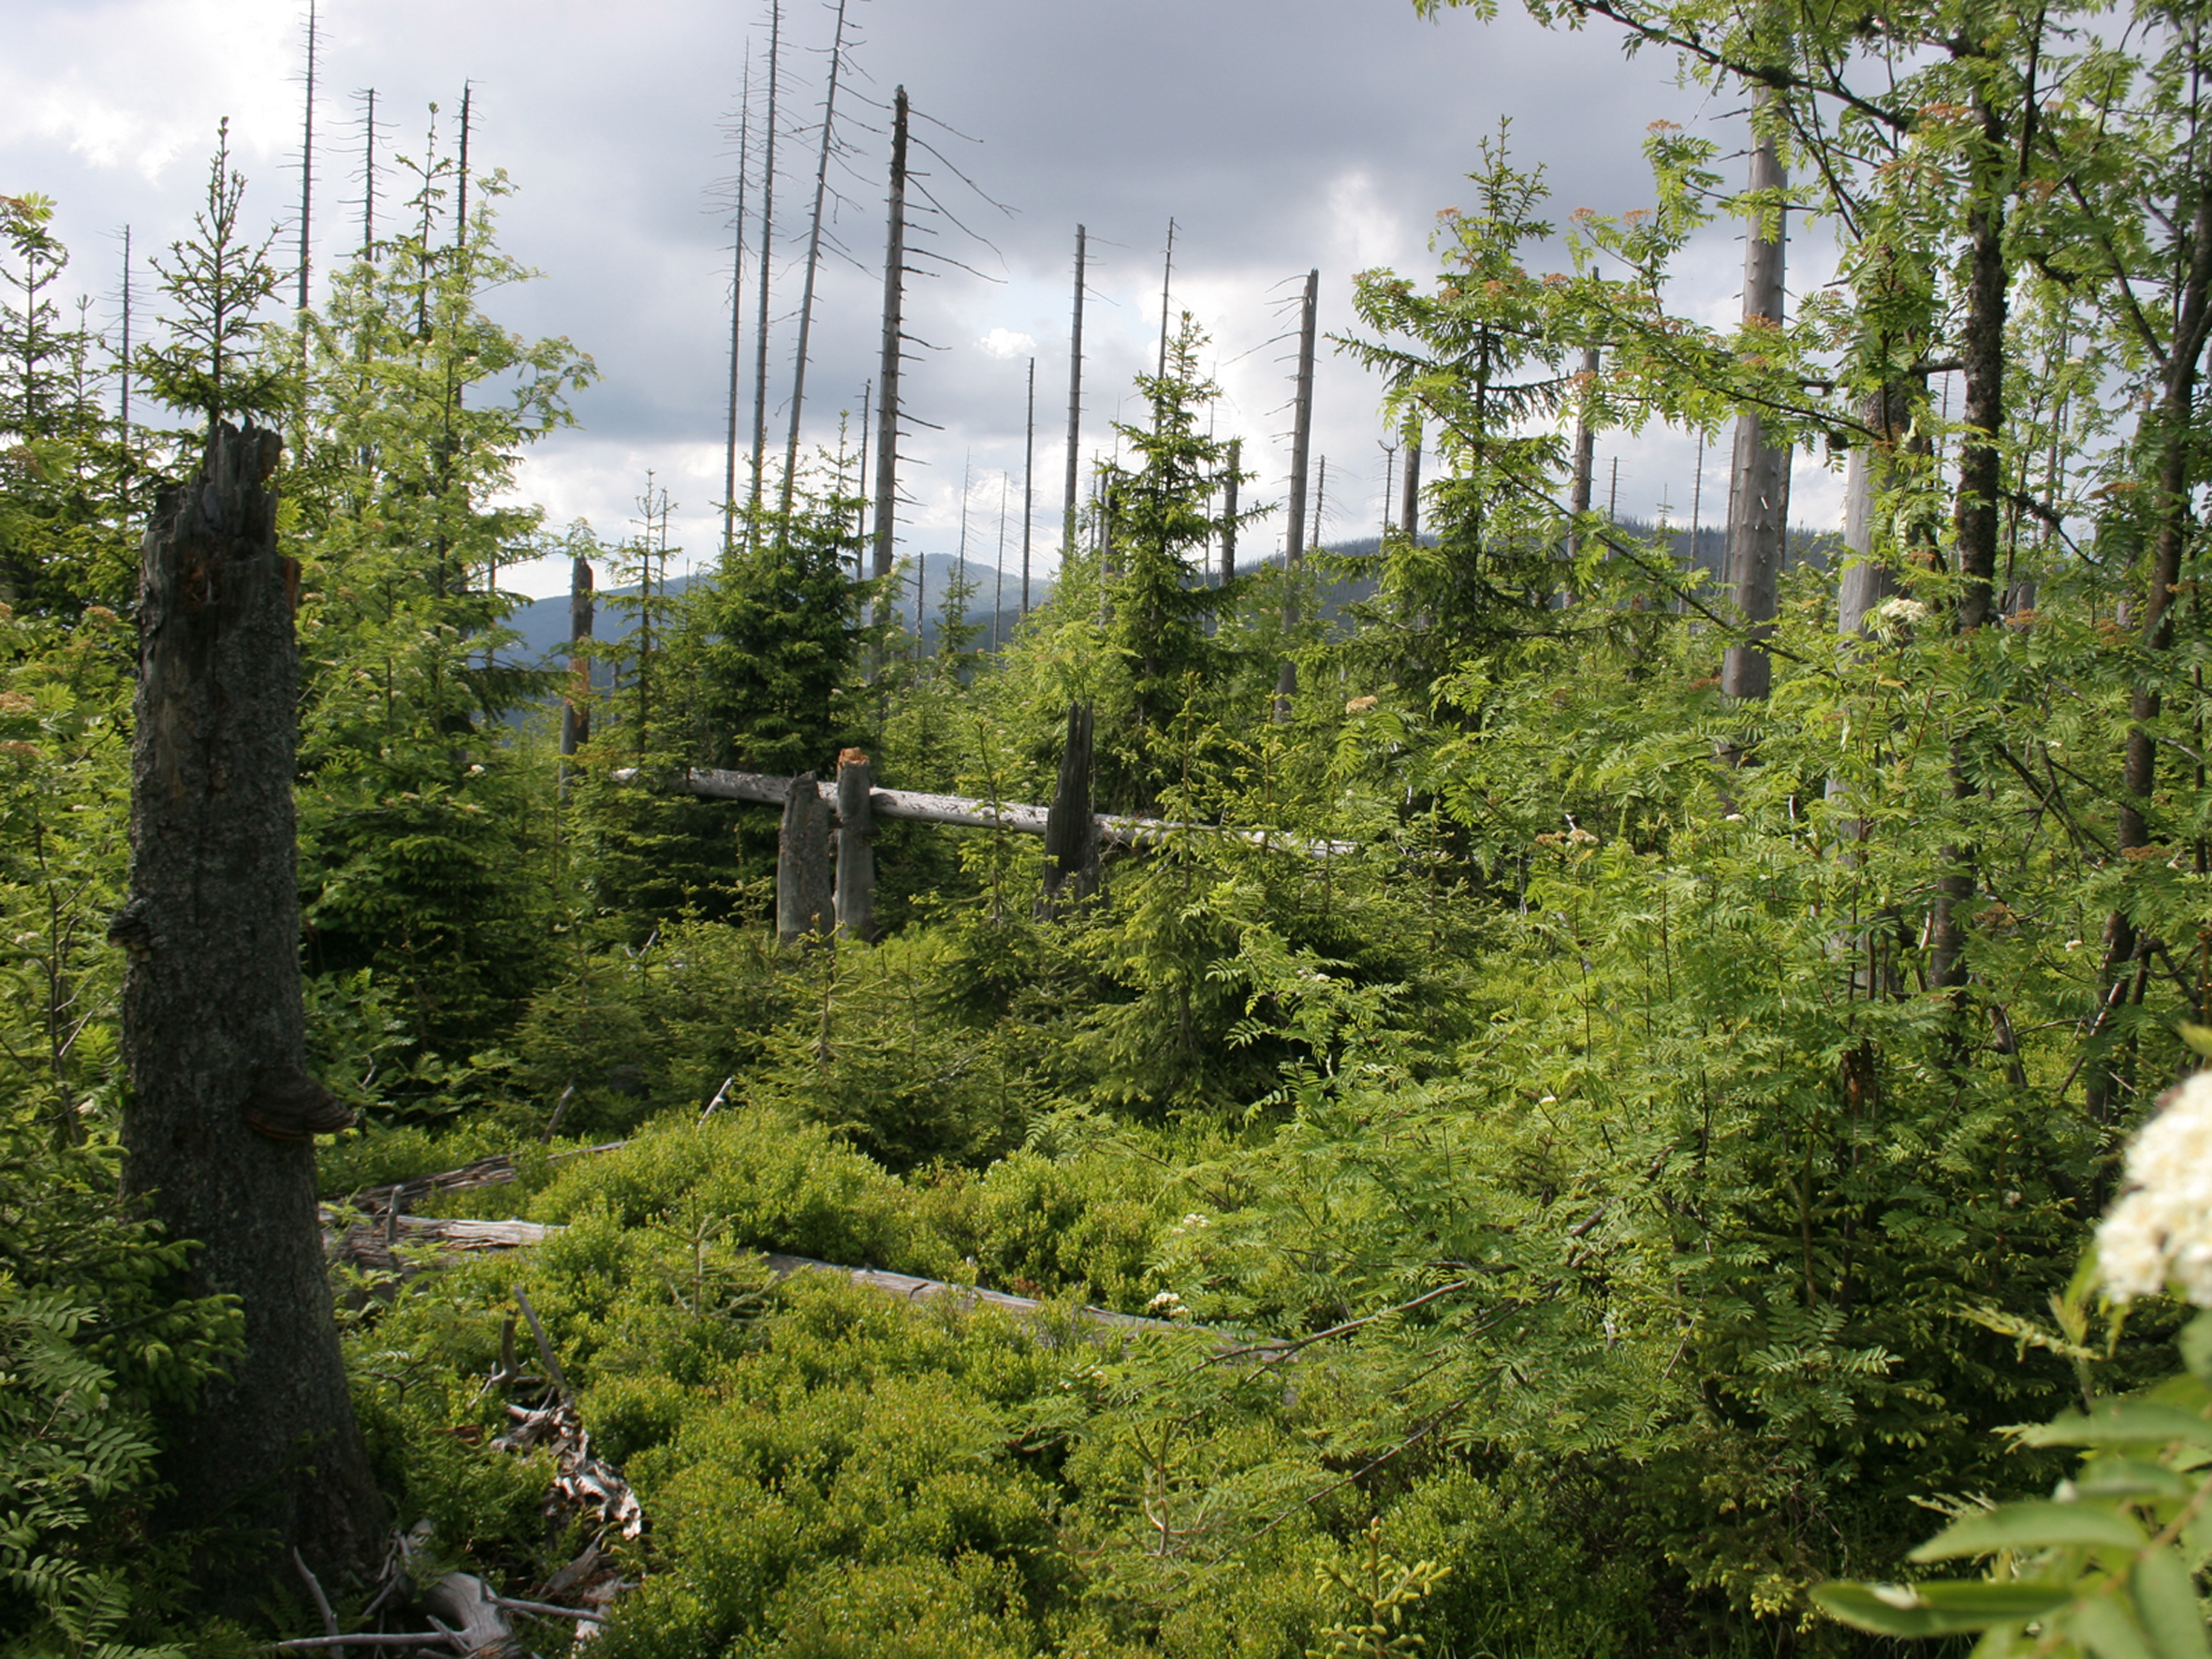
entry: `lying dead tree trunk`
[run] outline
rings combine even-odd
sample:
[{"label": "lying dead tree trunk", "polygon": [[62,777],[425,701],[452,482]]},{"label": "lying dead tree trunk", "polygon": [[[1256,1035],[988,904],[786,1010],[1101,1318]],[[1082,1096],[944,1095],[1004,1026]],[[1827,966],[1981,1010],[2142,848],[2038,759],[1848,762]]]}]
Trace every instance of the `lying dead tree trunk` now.
[{"label": "lying dead tree trunk", "polygon": [[[872,788],[866,797],[872,816],[1044,836],[1047,830],[1048,809],[1031,803],[1003,802],[916,791]],[[1101,843],[1137,847],[1162,844],[1178,833],[1217,833],[1257,845],[1319,858],[1356,853],[1360,844],[1201,824],[1111,815],[1093,814]],[[697,796],[782,806],[787,798],[794,780],[781,776],[695,768],[671,782]],[[635,768],[614,771],[616,781],[634,782],[640,776]],[[836,785],[817,783],[816,789],[827,800],[836,801]]]}]

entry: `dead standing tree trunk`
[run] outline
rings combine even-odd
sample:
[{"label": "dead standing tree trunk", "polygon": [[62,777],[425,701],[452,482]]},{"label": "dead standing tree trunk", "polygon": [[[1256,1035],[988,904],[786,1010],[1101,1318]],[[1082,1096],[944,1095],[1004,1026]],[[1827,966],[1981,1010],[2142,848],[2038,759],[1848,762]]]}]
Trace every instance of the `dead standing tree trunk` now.
[{"label": "dead standing tree trunk", "polygon": [[[1600,352],[1593,345],[1583,350],[1577,378],[1578,404],[1574,442],[1570,509],[1572,520],[1566,549],[1569,565],[1573,567],[1582,551],[1581,522],[1590,509],[1593,481],[1595,431],[1589,420],[1589,407],[1600,366]],[[1409,478],[1418,476],[1418,448],[1416,444],[1409,460]],[[1574,577],[1571,569],[1568,587],[1573,592]]]},{"label": "dead standing tree trunk", "polygon": [[749,502],[749,545],[757,545],[767,434],[767,365],[770,312],[770,281],[773,242],[773,213],[782,11],[781,0],[771,0],[760,226],[759,267],[756,286],[757,319],[754,355],[755,375],[753,444]]},{"label": "dead standing tree trunk", "polygon": [[[164,492],[142,546],[140,674],[134,709],[131,898],[110,935],[127,947],[122,1041],[133,1094],[124,1119],[125,1188],[176,1237],[199,1241],[181,1290],[240,1299],[247,1350],[228,1378],[165,1415],[161,1478],[173,1491],[159,1512],[167,1528],[258,1528],[322,1570],[343,1572],[361,1560],[382,1520],[343,1369],[317,1218],[313,1135],[350,1123],[353,1116],[305,1076],[293,794],[299,664],[293,624],[299,566],[276,551],[274,472],[280,439],[251,428],[215,427],[196,477]],[[201,1581],[216,1599],[245,1599],[291,1568],[273,1552]]]},{"label": "dead standing tree trunk", "polygon": [[1416,421],[1408,428],[1405,440],[1405,469],[1402,477],[1399,524],[1401,533],[1409,544],[1417,546],[1419,542],[1419,520],[1423,436],[1421,428]]},{"label": "dead standing tree trunk", "polygon": [[[1310,271],[1303,292],[1294,412],[1293,448],[1285,551],[1285,597],[1282,617],[1286,637],[1295,631],[1300,619],[1294,578],[1302,566],[1305,536],[1307,473],[1311,433],[1317,307],[1318,269]],[[1273,716],[1278,723],[1289,721],[1296,683],[1295,664],[1286,656],[1281,667]]]},{"label": "dead standing tree trunk", "polygon": [[828,807],[818,790],[813,772],[798,775],[785,800],[779,840],[776,892],[778,943],[787,945],[813,935],[829,933],[836,918],[830,869]]},{"label": "dead standing tree trunk", "polygon": [[1065,464],[1062,559],[1064,564],[1076,551],[1078,498],[1083,316],[1087,243],[1086,227],[1077,225],[1071,333],[1070,385]]},{"label": "dead standing tree trunk", "polygon": [[[1770,635],[1777,609],[1777,582],[1782,554],[1791,451],[1769,442],[1761,414],[1747,409],[1737,420],[1725,557],[1728,597],[1751,626],[1746,641],[1727,647],[1722,667],[1722,693],[1732,698],[1765,699],[1771,686],[1771,661],[1761,642]],[[1763,210],[1747,231],[1742,317],[1748,327],[1780,325],[1784,301],[1783,213],[1778,206],[1770,222]],[[1780,193],[1786,182],[1771,136],[1760,136],[1752,151],[1749,187],[1752,192]]]},{"label": "dead standing tree trunk", "polygon": [[1223,502],[1218,585],[1225,589],[1235,580],[1239,486],[1241,479],[1241,439],[1231,439],[1228,445],[1225,469],[1223,479]]},{"label": "dead standing tree trunk", "polygon": [[1050,919],[1062,906],[1084,899],[1098,888],[1100,870],[1100,841],[1091,801],[1093,756],[1092,712],[1089,704],[1071,704],[1066,741],[1045,832],[1043,888],[1033,912],[1038,920]]},{"label": "dead standing tree trunk", "polygon": [[873,900],[875,882],[872,816],[871,806],[872,774],[869,757],[856,747],[841,752],[836,783],[838,814],[840,820],[834,901],[839,937],[864,943],[872,941],[875,932]]},{"label": "dead standing tree trunk", "polygon": [[[905,201],[909,137],[909,103],[902,85],[895,90],[879,383],[882,389],[878,414],[877,462],[871,576],[877,584],[873,622],[880,632],[888,628],[892,602],[886,588],[894,565],[897,495],[897,452],[900,415],[904,259]],[[876,668],[880,673],[883,646],[878,644]]]},{"label": "dead standing tree trunk", "polygon": [[570,648],[567,659],[569,684],[563,709],[559,753],[565,760],[590,741],[591,720],[591,660],[589,651],[594,631],[593,575],[589,561],[579,555],[573,559],[570,601]]},{"label": "dead standing tree trunk", "polygon": [[834,143],[834,111],[842,61],[846,0],[838,0],[817,171],[799,312],[790,414],[779,506],[780,519],[779,540],[789,537],[788,524],[793,506],[816,275],[818,271],[823,210],[827,187],[827,172]]}]

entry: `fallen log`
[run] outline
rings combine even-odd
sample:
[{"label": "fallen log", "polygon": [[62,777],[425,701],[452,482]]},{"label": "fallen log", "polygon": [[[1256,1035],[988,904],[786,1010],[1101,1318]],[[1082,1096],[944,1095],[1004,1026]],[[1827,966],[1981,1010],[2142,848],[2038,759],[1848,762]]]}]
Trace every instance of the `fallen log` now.
[{"label": "fallen log", "polygon": [[[1041,836],[1047,832],[1047,809],[1032,803],[994,801],[933,793],[876,787],[869,792],[872,815],[953,827],[982,829]],[[1115,815],[1093,814],[1101,842],[1128,846],[1161,845],[1177,833],[1212,833],[1230,837],[1256,846],[1273,847],[1314,857],[1343,856],[1357,852],[1359,844],[1218,826]],[[681,785],[696,796],[781,806],[787,800],[794,781],[787,777],[693,767],[681,774]],[[836,785],[816,782],[814,787],[836,814]],[[612,774],[618,782],[637,781],[637,769],[621,769]]]},{"label": "fallen log", "polygon": [[[408,1207],[434,1195],[473,1189],[512,1182],[517,1175],[516,1153],[497,1153],[479,1158],[456,1168],[415,1177],[394,1183],[361,1189],[344,1201],[353,1207],[382,1214],[397,1210],[403,1213]],[[627,1144],[626,1139],[552,1152],[552,1161],[612,1151]],[[409,1223],[423,1219],[406,1216]]]}]

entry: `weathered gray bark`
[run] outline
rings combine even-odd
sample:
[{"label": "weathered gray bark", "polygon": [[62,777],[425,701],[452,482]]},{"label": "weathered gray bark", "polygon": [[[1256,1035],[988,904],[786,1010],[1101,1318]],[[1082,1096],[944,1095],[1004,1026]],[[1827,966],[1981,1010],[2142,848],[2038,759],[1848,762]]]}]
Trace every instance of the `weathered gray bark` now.
[{"label": "weathered gray bark", "polygon": [[750,47],[748,41],[741,95],[738,177],[734,221],[730,335],[726,412],[725,486],[723,507],[723,551],[725,558],[734,548],[737,507],[737,478],[743,333],[742,288],[745,250],[745,225],[750,142]]},{"label": "weathered gray bark", "polygon": [[[1318,270],[1309,272],[1302,298],[1294,415],[1293,449],[1285,552],[1286,580],[1301,567],[1305,538],[1307,473],[1311,433],[1317,307]],[[1296,665],[1286,657],[1280,669],[1273,716],[1279,722],[1288,721],[1296,690]],[[1293,582],[1283,606],[1283,623],[1286,634],[1297,627],[1299,613]]]},{"label": "weathered gray bark", "polygon": [[873,892],[875,884],[870,762],[867,756],[856,748],[841,753],[836,785],[840,829],[836,864],[835,909],[839,934],[844,939],[867,942],[874,937]]},{"label": "weathered gray bark", "polygon": [[904,209],[909,136],[909,104],[902,85],[895,90],[880,366],[881,404],[877,418],[877,462],[871,576],[879,585],[873,619],[879,629],[888,627],[891,605],[886,582],[895,562],[895,530],[897,497],[897,451],[900,415],[904,259]]},{"label": "weathered gray bark", "polygon": [[[1594,347],[1586,347],[1582,354],[1579,372],[1584,383],[1575,426],[1570,510],[1577,521],[1590,510],[1594,466],[1594,430],[1588,419],[1589,387],[1600,368],[1599,351]],[[1581,540],[1578,529],[1570,531],[1566,551],[1570,562],[1579,556]]]},{"label": "weathered gray bark", "polygon": [[1401,487],[1399,523],[1401,532],[1409,542],[1417,543],[1419,538],[1420,483],[1423,439],[1420,428],[1416,424],[1408,432],[1405,448],[1406,460]]},{"label": "weathered gray bark", "polygon": [[[1791,450],[1768,442],[1763,417],[1749,409],[1737,418],[1725,555],[1725,577],[1730,601],[1751,625],[1749,640],[1727,647],[1722,668],[1722,693],[1734,698],[1765,698],[1771,687],[1771,660],[1759,642],[1770,635],[1777,608],[1777,583],[1782,554]],[[1784,303],[1784,237],[1781,214],[1775,214],[1770,236],[1765,219],[1754,221],[1747,231],[1743,302],[1745,323],[1780,324]],[[1779,192],[1786,183],[1772,139],[1761,137],[1752,150],[1749,189]]]},{"label": "weathered gray bark", "polygon": [[1071,704],[1066,741],[1045,833],[1043,888],[1034,910],[1037,919],[1049,919],[1062,904],[1078,901],[1097,890],[1100,862],[1098,826],[1091,810],[1093,750],[1092,712],[1089,704]]},{"label": "weathered gray bark", "polygon": [[788,521],[792,510],[801,428],[812,316],[818,264],[828,166],[833,147],[834,110],[842,67],[846,0],[837,0],[830,63],[799,314],[786,448],[779,505],[780,515],[785,522],[779,538],[788,537]]},{"label": "weathered gray bark", "polygon": [[[1903,389],[1895,387],[1868,397],[1862,412],[1865,422],[1878,436],[1855,445],[1848,456],[1844,521],[1846,560],[1838,589],[1838,633],[1842,653],[1855,652],[1866,633],[1868,617],[1897,589],[1890,565],[1875,557],[1875,507],[1887,480],[1888,459],[1899,438],[1908,414]],[[1854,845],[1864,834],[1863,823],[1854,817],[1838,820],[1837,831],[1846,863],[1857,861]],[[1829,800],[1847,805],[1847,789],[1841,778],[1829,777],[1824,790]]]},{"label": "weathered gray bark", "polygon": [[1874,558],[1874,509],[1886,482],[1886,461],[1901,433],[1906,415],[1901,389],[1869,395],[1864,410],[1865,423],[1881,436],[1853,446],[1847,461],[1844,536],[1848,558],[1838,587],[1838,635],[1849,643],[1864,634],[1867,617],[1897,589],[1889,565]]},{"label": "weathered gray bark", "polygon": [[[1050,808],[1033,804],[895,789],[872,788],[868,798],[871,819],[882,818],[1044,836],[1049,828]],[[1093,822],[1100,844],[1140,847],[1160,844],[1181,833],[1218,834],[1256,845],[1319,856],[1349,855],[1359,850],[1359,843],[1292,835],[1279,830],[1242,829],[1132,815],[1093,813]],[[782,776],[696,768],[685,771],[681,785],[696,796],[783,806],[792,794],[795,780]],[[838,810],[838,785],[823,782],[813,785],[834,815]],[[616,782],[636,782],[637,769],[621,769],[610,774]]]},{"label": "weathered gray bark", "polygon": [[[164,492],[142,544],[140,673],[135,705],[130,900],[110,932],[130,953],[123,994],[123,1045],[132,1093],[124,1119],[125,1192],[178,1237],[200,1241],[179,1290],[237,1296],[244,1316],[245,1356],[191,1406],[165,1410],[160,1477],[174,1490],[157,1511],[165,1528],[251,1527],[271,1547],[296,1547],[318,1572],[344,1576],[379,1534],[382,1516],[349,1400],[323,1261],[311,1135],[351,1118],[305,1076],[293,801],[299,660],[293,623],[299,567],[276,551],[276,433],[217,426],[193,479]],[[293,1570],[279,1548],[210,1564],[199,1587],[217,1601],[245,1599]]]},{"label": "weathered gray bark", "polygon": [[770,36],[769,57],[758,277],[756,281],[755,383],[749,503],[751,537],[757,540],[762,496],[767,425],[767,359],[770,315],[770,279],[773,244],[773,214],[782,10],[781,0],[770,0]]},{"label": "weathered gray bark", "polygon": [[784,801],[778,849],[776,897],[778,940],[784,944],[831,930],[836,920],[829,852],[829,810],[815,785],[814,774],[808,772],[796,777]]},{"label": "weathered gray bark", "polygon": [[1076,549],[1079,475],[1079,437],[1081,397],[1082,339],[1087,240],[1086,227],[1077,225],[1071,333],[1070,386],[1066,447],[1063,520],[1063,562]]},{"label": "weathered gray bark", "polygon": [[1032,534],[1033,522],[1033,459],[1035,418],[1035,359],[1032,357],[1028,363],[1024,464],[1024,508],[1021,551],[1020,616],[1025,619],[1031,610]]},{"label": "weathered gray bark", "polygon": [[593,639],[594,628],[593,574],[588,561],[579,555],[573,560],[570,602],[570,649],[567,661],[570,685],[564,704],[559,753],[565,758],[590,741],[591,712],[590,656],[585,648]]},{"label": "weathered gray bark", "polygon": [[1223,533],[1220,558],[1220,582],[1224,587],[1235,580],[1239,490],[1241,467],[1241,439],[1231,439],[1228,446],[1224,491]]}]

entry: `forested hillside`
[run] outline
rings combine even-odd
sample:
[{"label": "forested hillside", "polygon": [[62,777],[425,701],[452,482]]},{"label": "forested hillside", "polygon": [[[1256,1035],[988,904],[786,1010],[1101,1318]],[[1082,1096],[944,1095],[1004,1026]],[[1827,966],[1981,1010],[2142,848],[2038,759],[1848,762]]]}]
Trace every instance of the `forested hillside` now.
[{"label": "forested hillside", "polygon": [[[2188,1308],[2158,1288],[2191,1224],[2185,1201],[2098,1292],[2094,1229],[2122,1194],[2212,1163],[2212,1127],[2123,1167],[2129,1141],[2212,1037],[2212,841],[2201,580],[2212,230],[2202,15],[2150,0],[2120,12],[1945,0],[1866,16],[1677,0],[1588,0],[1543,17],[1663,51],[1755,111],[1751,162],[1656,126],[1647,212],[1560,216],[1502,127],[1435,233],[1433,269],[1358,274],[1358,330],[1311,348],[1373,372],[1380,426],[1424,471],[1372,552],[1222,555],[1266,495],[1217,409],[1199,326],[1172,323],[1029,610],[927,569],[919,635],[860,449],[781,457],[680,584],[653,528],[615,544],[518,505],[517,468],[595,373],[582,346],[504,325],[503,175],[432,154],[380,234],[296,308],[253,193],[218,150],[191,237],[159,257],[159,316],[129,346],[86,321],[35,180],[0,200],[0,1654],[51,1656],[476,1648],[654,1659],[734,1655],[1731,1655],[1894,1652],[1889,1637],[1996,1629],[1982,1652],[2202,1655],[2207,1392],[2186,1377],[2115,1417],[2110,1402],[2171,1375]],[[315,1138],[335,1322],[368,1475],[311,1536],[267,1520],[291,1463],[219,1499],[179,1481],[220,1459],[273,1317],[156,1219],[192,1150],[143,1127],[191,1031],[144,1023],[186,925],[147,905],[160,813],[230,786],[214,738],[145,723],[204,662],[163,633],[230,577],[144,578],[256,431],[279,437],[269,546],[299,646],[294,803],[306,1074],[284,1101],[242,1074],[191,1084],[289,1157]],[[1738,486],[1698,541],[1593,503],[1588,435],[1666,425],[1732,452]],[[547,657],[517,634],[500,568],[551,551],[589,566],[595,624]],[[1742,322],[1708,325],[1674,280],[1693,236],[1735,221],[1749,248]],[[1784,222],[1835,238],[1837,273],[1780,305]],[[1847,522],[1790,528],[1788,477],[1846,472]],[[1954,1601],[1824,1584],[1973,1574],[1998,1582]],[[893,815],[899,791],[964,798],[981,826]],[[352,1455],[341,1409],[295,1457]],[[753,800],[695,788],[706,772],[754,774]],[[247,991],[211,974],[206,1019]]]}]

